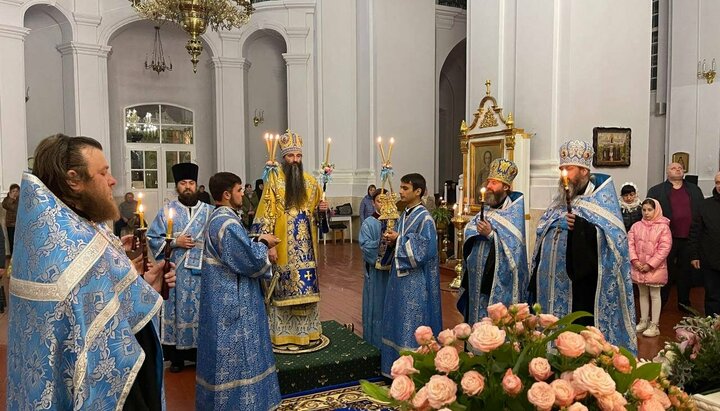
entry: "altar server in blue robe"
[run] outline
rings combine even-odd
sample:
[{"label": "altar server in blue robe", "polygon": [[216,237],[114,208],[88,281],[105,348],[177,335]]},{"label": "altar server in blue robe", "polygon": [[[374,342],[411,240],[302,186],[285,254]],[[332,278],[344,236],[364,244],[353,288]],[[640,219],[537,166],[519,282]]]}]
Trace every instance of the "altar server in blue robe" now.
[{"label": "altar server in blue robe", "polygon": [[[158,291],[162,285],[164,261],[155,265],[141,278],[126,253],[132,244],[132,236],[125,237],[122,242],[104,222],[119,219],[119,211],[111,193],[115,183],[100,144],[92,138],[67,136],[59,134],[42,140],[35,151],[33,172],[23,174],[20,192],[13,270],[10,280],[10,300],[8,329],[7,384],[7,410],[160,410],[164,408],[162,393],[162,357],[159,340],[152,320],[163,304]],[[174,286],[174,270],[163,276],[170,287]]]},{"label": "altar server in blue robe", "polygon": [[202,267],[205,231],[210,214],[214,207],[198,200],[197,185],[198,165],[190,163],[179,163],[172,167],[178,198],[165,204],[160,210],[148,230],[148,237],[150,249],[156,260],[163,258],[165,248],[168,224],[168,217],[171,209],[173,221],[171,236],[173,240],[170,244],[172,251],[170,260],[176,264],[177,278],[177,288],[170,290],[169,299],[165,301],[161,312],[160,337],[167,359],[171,361],[170,372],[178,372],[183,369],[185,360],[196,361],[197,335],[199,316],[200,271]]},{"label": "altar server in blue robe", "polygon": [[401,177],[400,198],[408,205],[397,221],[397,231],[386,231],[383,239],[396,246],[386,293],[381,354],[381,372],[389,378],[392,365],[402,350],[413,350],[418,347],[414,334],[416,329],[421,325],[430,326],[435,334],[441,332],[442,320],[440,297],[439,264],[437,245],[437,234],[434,221],[422,202],[422,198],[426,190],[426,181],[420,174],[414,173]]},{"label": "altar server in blue robe", "polygon": [[250,240],[239,214],[243,201],[243,186],[240,178],[233,173],[221,172],[212,176],[209,182],[210,191],[218,207],[211,215],[206,236],[202,276],[197,370],[196,379],[196,410],[227,410],[264,411],[276,408],[280,402],[280,392],[270,336],[268,319],[265,308],[261,280],[271,278],[271,265],[268,258],[268,251],[280,241],[274,234],[262,234]]},{"label": "altar server in blue robe", "polygon": [[381,239],[387,228],[387,220],[381,220],[379,212],[381,207],[379,195],[387,191],[379,188],[371,196],[375,212],[363,221],[359,237],[359,242],[363,253],[364,265],[364,277],[362,307],[363,338],[377,348],[381,347],[383,327],[383,315],[386,291],[394,249]]},{"label": "altar server in blue robe", "polygon": [[537,237],[533,260],[533,277],[530,284],[530,294],[542,305],[543,311],[561,317],[574,311],[588,311],[595,317],[579,322],[598,327],[604,334],[610,343],[627,348],[633,352],[637,351],[637,342],[634,318],[635,314],[627,237],[615,188],[611,176],[591,173],[590,169],[594,152],[592,145],[581,140],[570,140],[560,147],[560,170],[566,170],[571,202],[571,212],[567,212],[564,182],[560,178],[558,196],[540,219],[537,229]]},{"label": "altar server in blue robe", "polygon": [[509,190],[518,172],[517,166],[509,160],[498,158],[491,163],[487,181],[483,214],[479,213],[466,225],[463,254],[465,261],[466,272],[463,278],[458,308],[467,323],[472,324],[487,316],[487,306],[497,303],[508,305],[527,301],[527,291],[529,276],[525,238],[525,220],[524,197],[522,193]]}]

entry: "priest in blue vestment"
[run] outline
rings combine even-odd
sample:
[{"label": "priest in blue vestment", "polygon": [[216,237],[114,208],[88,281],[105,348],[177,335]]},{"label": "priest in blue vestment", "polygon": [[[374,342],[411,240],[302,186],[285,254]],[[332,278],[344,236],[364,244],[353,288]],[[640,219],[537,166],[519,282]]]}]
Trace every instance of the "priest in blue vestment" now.
[{"label": "priest in blue vestment", "polygon": [[487,181],[483,214],[479,213],[465,226],[463,255],[466,272],[463,278],[460,297],[457,306],[467,323],[472,324],[487,316],[487,306],[497,303],[508,305],[527,301],[527,291],[529,276],[525,238],[525,220],[524,197],[522,193],[509,189],[518,172],[517,166],[509,160],[498,158],[491,163]]},{"label": "priest in blue vestment", "polygon": [[590,172],[594,150],[588,142],[572,140],[563,144],[560,149],[560,169],[567,171],[567,183],[569,190],[571,212],[567,212],[565,182],[560,179],[558,196],[540,219],[537,229],[537,237],[533,260],[533,277],[530,284],[531,298],[542,305],[543,311],[561,317],[573,311],[588,311],[595,317],[579,321],[587,325],[594,325],[602,331],[610,343],[627,348],[633,352],[637,351],[637,342],[634,318],[635,314],[627,237],[615,188],[611,176]]},{"label": "priest in blue vestment", "polygon": [[[23,175],[20,193],[13,270],[10,280],[10,303],[8,329],[7,384],[7,410],[160,410],[164,408],[162,392],[163,368],[160,344],[152,319],[162,306],[162,299],[158,293],[162,285],[164,261],[155,265],[141,278],[126,253],[132,244],[132,236],[125,237],[122,242],[104,222],[119,219],[119,211],[112,196],[112,188],[115,184],[100,144],[95,139],[58,134],[40,141],[34,155],[35,161],[32,173]],[[174,270],[163,276],[170,287],[174,286]]]},{"label": "priest in blue vestment", "polygon": [[218,207],[210,217],[205,244],[200,301],[200,316],[198,350],[198,362],[196,376],[196,410],[231,410],[264,411],[276,408],[280,402],[280,393],[268,322],[260,281],[271,278],[271,265],[268,258],[268,250],[280,242],[274,234],[262,234],[252,240],[248,235],[238,212],[243,202],[243,189],[241,179],[233,173],[221,172],[211,177],[209,183],[210,191]]},{"label": "priest in blue vestment", "polygon": [[430,326],[435,334],[441,332],[442,320],[440,297],[439,262],[437,244],[437,234],[435,224],[429,212],[421,202],[426,190],[426,182],[423,176],[415,172],[401,177],[400,198],[408,205],[397,221],[397,231],[387,231],[384,235],[384,239],[395,246],[394,256],[387,288],[385,302],[381,354],[381,372],[388,377],[393,363],[403,350],[415,350],[418,346],[413,333],[421,325]]},{"label": "priest in blue vestment", "polygon": [[[205,231],[209,217],[214,207],[198,200],[197,189],[198,165],[190,163],[179,163],[172,167],[178,198],[165,204],[158,212],[147,233],[150,250],[157,261],[163,258],[167,236],[171,237],[172,254],[170,260],[176,265],[177,285],[174,290],[170,290],[169,299],[164,302],[161,312],[160,337],[167,360],[171,361],[170,372],[178,372],[183,369],[185,361],[196,361],[197,335],[199,316],[199,300],[201,280],[200,275],[204,246]],[[169,218],[172,212],[172,232],[168,234]]]},{"label": "priest in blue vestment", "polygon": [[386,291],[394,249],[387,244],[382,238],[387,228],[387,220],[381,220],[378,210],[380,210],[379,195],[387,192],[383,189],[377,189],[371,196],[375,212],[363,221],[359,237],[360,246],[363,253],[364,265],[364,279],[362,301],[363,338],[377,348],[381,347],[383,327],[383,316]]}]

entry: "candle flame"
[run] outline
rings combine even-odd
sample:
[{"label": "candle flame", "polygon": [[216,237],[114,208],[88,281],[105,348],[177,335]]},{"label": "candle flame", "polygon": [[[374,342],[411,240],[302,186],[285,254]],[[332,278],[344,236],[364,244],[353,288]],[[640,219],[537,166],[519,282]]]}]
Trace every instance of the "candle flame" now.
[{"label": "candle flame", "polygon": [[377,139],[377,143],[380,143],[378,144],[382,143],[382,137],[379,136]]},{"label": "candle flame", "polygon": [[331,144],[332,140],[331,138],[327,138],[327,143],[330,144]]},{"label": "candle flame", "polygon": [[395,141],[393,137],[390,138],[390,143],[391,145],[394,144],[394,140]]},{"label": "candle flame", "polygon": [[142,199],[143,197],[143,193],[141,192],[139,192],[137,196],[138,196],[138,199]]},{"label": "candle flame", "polygon": [[170,208],[169,211],[169,217],[171,220],[174,216],[174,209]]},{"label": "candle flame", "polygon": [[144,207],[141,203],[139,206],[138,204],[138,212],[142,213],[144,211]]}]

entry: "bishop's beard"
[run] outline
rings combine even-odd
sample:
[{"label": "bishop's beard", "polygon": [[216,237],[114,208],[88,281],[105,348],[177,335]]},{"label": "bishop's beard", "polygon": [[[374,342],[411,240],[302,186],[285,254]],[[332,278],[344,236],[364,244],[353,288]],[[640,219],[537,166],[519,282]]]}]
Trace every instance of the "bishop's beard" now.
[{"label": "bishop's beard", "polygon": [[192,191],[188,189],[181,193],[180,191],[178,194],[178,201],[184,205],[188,207],[193,207],[197,204],[198,200],[198,193]]},{"label": "bishop's beard", "polygon": [[282,169],[285,176],[285,204],[286,208],[290,208],[294,207],[299,209],[307,202],[307,193],[305,187],[303,166],[301,162],[289,163],[282,161]]}]

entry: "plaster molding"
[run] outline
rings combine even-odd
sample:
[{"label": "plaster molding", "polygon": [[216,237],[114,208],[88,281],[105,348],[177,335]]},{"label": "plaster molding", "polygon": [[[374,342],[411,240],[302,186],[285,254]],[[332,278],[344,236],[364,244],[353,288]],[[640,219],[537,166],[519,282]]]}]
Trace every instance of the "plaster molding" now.
[{"label": "plaster molding", "polygon": [[228,68],[240,68],[246,71],[250,68],[251,64],[247,59],[243,58],[221,57],[211,57],[211,64],[213,68],[221,69]]},{"label": "plaster molding", "polygon": [[31,30],[27,28],[23,27],[12,26],[6,25],[0,25],[0,38],[6,38],[19,40],[23,42],[25,38]]},{"label": "plaster molding", "polygon": [[287,27],[286,32],[289,38],[306,38],[308,35],[310,31],[310,27]]},{"label": "plaster molding", "polygon": [[436,28],[438,29],[451,30],[456,23],[463,24],[467,23],[467,15],[466,11],[458,8],[438,5],[436,8]]},{"label": "plaster molding", "polygon": [[80,25],[90,26],[93,27],[97,27],[101,24],[102,18],[101,16],[90,14],[77,13],[73,13],[73,17],[76,23]]},{"label": "plaster molding", "polygon": [[294,53],[281,53],[286,62],[286,66],[297,65],[307,65],[309,60],[310,54]]},{"label": "plaster molding", "polygon": [[64,43],[57,46],[57,50],[63,55],[71,54],[72,53],[80,55],[89,55],[104,58],[106,59],[112,47],[103,45],[75,42],[73,41],[68,43]]}]

